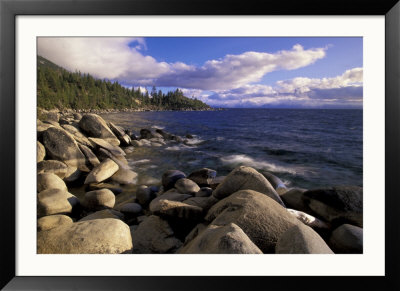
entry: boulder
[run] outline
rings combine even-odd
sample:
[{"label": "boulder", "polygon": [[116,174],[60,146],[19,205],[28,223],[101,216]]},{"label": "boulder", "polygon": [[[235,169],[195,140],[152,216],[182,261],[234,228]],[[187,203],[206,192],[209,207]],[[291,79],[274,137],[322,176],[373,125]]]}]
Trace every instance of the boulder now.
[{"label": "boulder", "polygon": [[122,184],[136,184],[138,175],[137,173],[131,170],[120,168],[116,173],[111,176],[111,180],[117,183]]},{"label": "boulder", "polygon": [[212,179],[212,180],[209,187],[214,190],[225,180],[226,176],[219,176]]},{"label": "boulder", "polygon": [[133,253],[147,254],[156,253],[175,253],[178,248],[182,246],[182,242],[174,236],[174,232],[166,220],[164,220],[157,216],[152,215],[142,222],[135,231],[132,237],[133,249]]},{"label": "boulder", "polygon": [[53,159],[62,161],[66,164],[73,167],[79,167],[86,164],[86,158],[80,150],[77,144],[73,138],[65,130],[58,128],[48,128],[43,134],[43,143],[46,149],[46,152],[49,157]]},{"label": "boulder", "polygon": [[288,191],[284,183],[276,176],[269,172],[262,172],[262,173],[264,176],[270,183],[279,195],[281,195]]},{"label": "boulder", "polygon": [[257,192],[262,193],[273,199],[284,207],[284,204],[277,193],[267,179],[261,174],[251,167],[240,166],[235,168],[213,192],[213,196],[214,196],[218,199],[222,199],[240,190],[252,190]]},{"label": "boulder", "polygon": [[56,175],[62,179],[65,178],[66,175],[68,171],[68,166],[64,163],[60,161],[54,160],[44,160],[38,163],[37,164],[37,172],[38,174],[43,173],[52,173]]},{"label": "boulder", "polygon": [[285,208],[273,199],[266,195],[252,190],[241,190],[216,203],[208,212],[205,219],[215,225],[226,225],[230,223],[234,223],[238,225],[256,245],[260,248],[263,253],[274,253],[275,249],[275,245],[281,235],[292,226],[300,223],[297,219],[290,214]]},{"label": "boulder", "polygon": [[174,186],[180,193],[185,194],[189,194],[193,195],[199,191],[200,189],[200,188],[196,183],[191,180],[184,178],[180,178],[182,179],[177,180]]},{"label": "boulder", "polygon": [[45,148],[38,140],[37,142],[37,163],[43,161],[44,157],[45,159],[46,153]]},{"label": "boulder", "polygon": [[154,137],[151,131],[152,130],[146,129],[141,129],[140,132],[140,139],[149,139]]},{"label": "boulder", "polygon": [[299,224],[290,228],[283,233],[280,237],[276,245],[276,253],[279,254],[334,254],[322,238],[311,228],[303,224]]},{"label": "boulder", "polygon": [[145,206],[149,204],[151,200],[153,200],[156,196],[156,192],[152,191],[153,190],[149,187],[144,185],[140,185],[142,186],[139,186],[136,192],[136,198],[140,205]]},{"label": "boulder", "polygon": [[334,225],[340,225],[344,223],[352,224],[361,227],[363,226],[363,191],[362,187],[352,186],[337,186],[337,187],[309,190],[303,193],[305,202],[315,214]]},{"label": "boulder", "polygon": [[281,198],[284,202],[286,206],[290,208],[308,213],[309,213],[313,212],[311,210],[305,202],[303,198],[303,193],[308,190],[305,189],[297,188],[293,188],[281,195]]},{"label": "boulder", "polygon": [[114,134],[120,141],[121,145],[127,146],[130,145],[131,138],[127,135],[122,127],[115,125],[111,122],[108,123],[109,127]]},{"label": "boulder", "polygon": [[127,203],[119,207],[119,211],[126,215],[131,216],[137,216],[142,212],[142,208],[139,204],[135,203]]},{"label": "boulder", "polygon": [[89,174],[85,180],[84,184],[94,183],[98,183],[103,181],[109,178],[113,175],[118,171],[119,167],[114,161],[110,159],[106,159],[93,169]]},{"label": "boulder", "polygon": [[53,125],[45,123],[39,122],[37,124],[37,137],[38,139],[42,139],[42,138],[44,131],[45,131],[50,128],[54,127]]},{"label": "boulder", "polygon": [[55,228],[48,231],[39,232],[37,236],[37,254],[113,254],[130,253],[132,249],[132,239],[129,226],[120,220],[111,218],[99,219],[83,221]]},{"label": "boulder", "polygon": [[110,190],[106,189],[102,189],[100,190],[96,190],[88,192],[86,192],[82,200],[82,206],[89,210],[94,211],[110,208],[113,208],[115,204],[115,196]]},{"label": "boulder", "polygon": [[[67,170],[67,172],[63,180],[66,182],[73,182],[77,180],[81,177],[82,171],[78,169],[75,167],[68,167]],[[84,167],[81,168],[85,170],[86,173],[87,171],[88,173],[89,169],[85,169]]]},{"label": "boulder", "polygon": [[119,167],[120,168],[129,170],[130,168],[127,161],[124,156],[120,155],[114,156],[116,155],[111,154],[109,151],[102,148],[100,148],[97,152],[97,156],[101,162],[107,159],[110,159],[114,161]]},{"label": "boulder", "polygon": [[350,254],[359,254],[363,253],[363,229],[359,227],[353,225],[347,224],[343,224],[337,228],[333,231],[329,240],[329,244],[333,250],[337,253]]},{"label": "boulder", "polygon": [[102,183],[92,183],[87,185],[86,190],[86,191],[90,191],[104,189],[108,189],[114,193],[116,195],[120,194],[123,190],[119,187],[115,185],[101,182]]},{"label": "boulder", "polygon": [[216,178],[216,174],[218,173],[214,170],[206,168],[202,168],[191,173],[188,177],[188,178],[196,183],[201,186],[209,186],[214,178]]},{"label": "boulder", "polygon": [[240,227],[233,223],[222,226],[211,225],[209,226],[189,243],[180,249],[178,253],[185,254],[262,254],[261,250],[253,243]]},{"label": "boulder", "polygon": [[118,146],[120,143],[117,137],[115,136],[107,125],[103,118],[95,114],[85,114],[79,122],[79,127],[91,137],[104,139],[105,140],[112,145]]},{"label": "boulder", "polygon": [[197,206],[191,205],[182,202],[160,199],[157,203],[151,204],[151,210],[153,214],[159,215],[163,217],[168,217],[189,220],[198,220],[202,219],[203,215],[203,209]]},{"label": "boulder", "polygon": [[61,178],[56,175],[52,173],[41,173],[37,175],[37,192],[41,192],[48,189],[58,189],[68,191],[67,187],[65,183]]},{"label": "boulder", "polygon": [[183,194],[175,192],[173,191],[175,190],[171,190],[167,192],[166,192],[152,200],[149,206],[150,211],[154,212],[153,211],[160,208],[159,204],[158,206],[160,200],[165,200],[176,201],[181,202],[193,196],[189,195],[190,194]]},{"label": "boulder", "polygon": [[300,221],[304,223],[306,225],[315,229],[330,229],[330,225],[327,223],[315,217],[304,212],[291,209],[287,209],[288,212],[290,213]]},{"label": "boulder", "polygon": [[140,140],[131,140],[131,145],[135,147],[139,147],[143,146],[143,142]]},{"label": "boulder", "polygon": [[93,146],[86,136],[81,133],[78,127],[72,126],[74,125],[64,124],[66,125],[62,125],[62,128],[66,130],[69,134],[70,133],[77,143],[80,144],[84,145],[90,148],[93,148]]},{"label": "boulder", "polygon": [[169,170],[165,172],[164,172],[162,176],[162,184],[163,186],[165,191],[167,191],[172,188],[173,188],[177,180],[181,179],[182,178],[186,178],[186,175],[182,172],[178,170]]},{"label": "boulder", "polygon": [[80,144],[78,144],[78,145],[80,149],[86,157],[87,161],[91,168],[93,168],[99,165],[100,163],[100,162],[97,157],[91,150],[90,148],[84,145]]},{"label": "boulder", "polygon": [[115,146],[109,143],[105,140],[104,139],[96,138],[89,137],[89,141],[90,141],[97,146],[101,148],[103,148],[110,152],[112,154],[116,156],[124,156],[126,155],[124,151],[118,146]]},{"label": "boulder", "polygon": [[86,216],[79,220],[80,221],[84,221],[98,219],[112,218],[115,219],[123,219],[124,217],[124,215],[118,211],[111,209],[106,209],[98,211],[97,211]]},{"label": "boulder", "polygon": [[197,206],[203,209],[203,211],[207,211],[215,204],[220,201],[213,196],[209,196],[211,197],[192,197],[183,201],[185,203],[190,205]]},{"label": "boulder", "polygon": [[162,130],[163,129],[156,129],[155,132],[159,134],[166,140],[171,140],[172,138],[172,134],[171,134],[167,132]]},{"label": "boulder", "polygon": [[212,189],[208,187],[202,187],[195,195],[195,197],[210,197],[212,195],[213,189]]},{"label": "boulder", "polygon": [[46,216],[42,217],[37,220],[37,231],[43,231],[70,224],[74,223],[73,222],[73,221],[69,216],[63,215],[49,215],[51,216]]},{"label": "boulder", "polygon": [[48,189],[38,193],[37,199],[37,216],[40,217],[56,214],[68,214],[72,212],[74,207],[79,204],[78,198],[73,195],[65,190],[55,189]]}]

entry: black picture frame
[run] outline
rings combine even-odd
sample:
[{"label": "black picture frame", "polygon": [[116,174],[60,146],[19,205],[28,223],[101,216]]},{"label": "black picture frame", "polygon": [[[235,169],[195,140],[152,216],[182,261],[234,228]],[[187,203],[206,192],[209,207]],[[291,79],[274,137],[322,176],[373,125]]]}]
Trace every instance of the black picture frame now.
[{"label": "black picture frame", "polygon": [[[230,290],[354,290],[366,286],[380,290],[394,290],[400,287],[399,249],[400,241],[400,221],[397,211],[400,201],[398,189],[400,158],[400,58],[400,3],[396,0],[290,0],[272,1],[268,0],[226,1],[196,0],[192,1],[176,0],[77,0],[0,0],[1,69],[0,74],[0,175],[2,183],[0,189],[0,222],[1,226],[0,251],[0,287],[6,290]],[[385,276],[345,277],[196,277],[19,277],[15,275],[16,246],[15,231],[16,150],[15,131],[16,127],[15,84],[15,19],[16,15],[385,15],[385,186],[385,219]]]}]

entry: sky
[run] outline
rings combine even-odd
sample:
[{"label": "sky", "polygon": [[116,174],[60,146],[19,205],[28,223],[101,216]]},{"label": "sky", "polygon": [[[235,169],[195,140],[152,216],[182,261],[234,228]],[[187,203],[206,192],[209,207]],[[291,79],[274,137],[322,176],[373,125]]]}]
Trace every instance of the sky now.
[{"label": "sky", "polygon": [[165,92],[178,88],[182,90],[186,96],[199,99],[214,107],[255,108],[362,108],[363,92],[363,45],[361,37],[190,37],[152,37],[148,38],[110,37],[70,37],[52,38],[38,38],[38,54],[69,70],[90,74],[97,78],[117,81],[124,86],[151,90],[153,85]]}]

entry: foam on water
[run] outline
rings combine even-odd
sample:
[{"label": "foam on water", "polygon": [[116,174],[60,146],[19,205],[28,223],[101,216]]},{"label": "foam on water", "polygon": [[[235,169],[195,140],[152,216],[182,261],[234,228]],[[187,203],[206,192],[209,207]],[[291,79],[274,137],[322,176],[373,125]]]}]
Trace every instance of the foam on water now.
[{"label": "foam on water", "polygon": [[172,151],[177,151],[191,149],[194,147],[187,146],[182,144],[180,145],[170,146],[166,148],[165,149],[165,150]]},{"label": "foam on water", "polygon": [[197,145],[201,144],[205,142],[206,141],[194,136],[192,139],[189,139],[185,140],[185,144],[188,145],[192,145],[190,146]]},{"label": "foam on water", "polygon": [[263,161],[257,161],[250,157],[246,155],[242,154],[238,155],[233,155],[222,157],[220,158],[223,163],[236,166],[237,165],[242,165],[252,167],[256,169],[269,170],[267,171],[286,173],[296,174],[298,172],[292,167],[294,166],[288,167],[274,164],[274,163]]}]

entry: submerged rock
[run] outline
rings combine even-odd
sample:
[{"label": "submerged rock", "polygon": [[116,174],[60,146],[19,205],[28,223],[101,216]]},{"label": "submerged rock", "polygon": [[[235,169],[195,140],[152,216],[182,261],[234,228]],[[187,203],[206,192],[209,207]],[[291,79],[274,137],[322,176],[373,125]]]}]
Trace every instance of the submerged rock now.
[{"label": "submerged rock", "polygon": [[162,184],[164,188],[164,191],[168,191],[169,189],[173,188],[175,184],[178,180],[182,178],[186,178],[186,175],[182,172],[178,170],[167,170],[162,176]]}]

